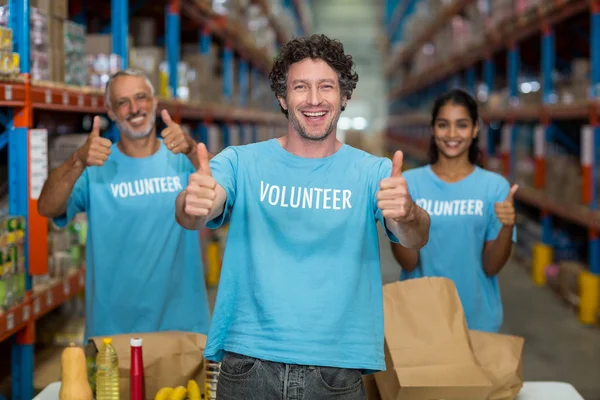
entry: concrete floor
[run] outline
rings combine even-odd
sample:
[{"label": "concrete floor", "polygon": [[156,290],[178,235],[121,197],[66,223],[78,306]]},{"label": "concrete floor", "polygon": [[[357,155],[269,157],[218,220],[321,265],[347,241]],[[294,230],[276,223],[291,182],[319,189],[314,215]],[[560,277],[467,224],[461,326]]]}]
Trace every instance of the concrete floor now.
[{"label": "concrete floor", "polygon": [[[558,381],[571,383],[586,400],[600,400],[600,327],[585,327],[578,323],[576,314],[563,303],[548,289],[534,287],[523,265],[511,262],[501,272],[500,277],[505,313],[503,332],[524,337],[525,342],[523,366],[524,380],[529,381]],[[393,257],[388,243],[382,236],[381,245],[382,275],[384,284],[392,282],[399,278],[400,269]],[[216,290],[210,289],[209,296],[212,309]]]}]

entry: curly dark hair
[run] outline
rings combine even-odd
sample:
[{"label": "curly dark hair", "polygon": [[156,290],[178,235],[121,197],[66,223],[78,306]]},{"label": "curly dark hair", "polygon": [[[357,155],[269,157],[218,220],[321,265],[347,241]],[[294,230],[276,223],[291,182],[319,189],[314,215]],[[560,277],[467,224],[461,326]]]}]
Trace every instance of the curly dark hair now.
[{"label": "curly dark hair", "polygon": [[[274,63],[269,75],[270,83],[271,88],[277,98],[286,98],[287,92],[287,78],[289,67],[293,64],[301,61],[307,58],[324,60],[333,69],[338,73],[341,96],[350,99],[358,81],[358,75],[354,70],[354,63],[351,55],[345,55],[343,45],[339,40],[330,38],[322,34],[314,34],[309,37],[304,37],[294,38],[281,47],[279,55],[275,58]],[[287,116],[288,114],[287,110],[281,108],[282,112]],[[346,108],[343,104],[342,111]]]}]

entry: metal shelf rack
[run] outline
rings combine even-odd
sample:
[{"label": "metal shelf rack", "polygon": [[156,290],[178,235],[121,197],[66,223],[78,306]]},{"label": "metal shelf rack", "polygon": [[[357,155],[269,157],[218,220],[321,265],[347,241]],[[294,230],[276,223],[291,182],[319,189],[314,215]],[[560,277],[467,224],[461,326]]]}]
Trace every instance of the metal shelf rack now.
[{"label": "metal shelf rack", "polygon": [[[397,48],[389,53],[385,71],[389,81],[387,139],[389,149],[402,148],[410,157],[426,164],[429,141],[429,115],[422,110],[429,110],[436,95],[452,87],[461,87],[476,95],[479,83],[490,93],[502,79],[506,82],[509,99],[508,107],[482,107],[482,118],[487,125],[503,125],[500,134],[493,138],[490,130],[483,136],[485,159],[500,158],[502,165],[502,173],[510,180],[514,181],[516,152],[520,125],[535,125],[533,141],[534,180],[530,187],[521,187],[515,196],[518,201],[540,211],[542,231],[539,246],[552,250],[552,236],[553,222],[557,218],[586,228],[588,232],[588,256],[589,270],[584,272],[581,277],[579,318],[584,325],[596,323],[600,306],[598,299],[600,288],[600,214],[598,210],[598,151],[600,143],[600,0],[580,0],[544,1],[526,10],[514,10],[511,15],[484,34],[483,40],[451,55],[448,59],[436,62],[418,73],[399,79],[397,73],[408,68],[417,53],[457,15],[463,15],[466,8],[474,4],[476,0],[455,0],[436,11],[430,23],[413,39],[402,40],[402,25],[415,10],[418,0],[388,0],[382,9],[386,38],[386,48]],[[546,182],[547,146],[555,139],[556,123],[568,123],[580,130],[580,159],[582,175],[581,203],[565,204],[549,197],[544,190],[553,182]],[[570,104],[557,104],[554,74],[559,62],[582,51],[568,40],[576,36],[578,42],[587,43],[590,65],[588,98],[578,98]],[[519,74],[528,67],[540,72],[541,103],[537,105],[520,105]],[[535,265],[538,252],[534,248],[533,254],[532,277],[535,284],[545,284],[544,265]],[[501,147],[497,149],[497,136],[501,136]],[[400,40],[404,46],[396,46]]]}]

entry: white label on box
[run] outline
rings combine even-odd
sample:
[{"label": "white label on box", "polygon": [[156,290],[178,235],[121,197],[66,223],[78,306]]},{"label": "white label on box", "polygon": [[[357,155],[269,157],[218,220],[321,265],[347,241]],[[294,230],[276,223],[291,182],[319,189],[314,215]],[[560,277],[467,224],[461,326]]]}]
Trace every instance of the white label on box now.
[{"label": "white label on box", "polygon": [[92,96],[91,99],[91,103],[92,107],[97,107],[98,105],[98,100],[96,96]]},{"label": "white label on box", "polygon": [[534,138],[534,154],[535,158],[544,158],[545,154],[546,142],[546,127],[542,125],[538,125],[535,127]]},{"label": "white label on box", "polygon": [[70,285],[68,281],[65,281],[63,285],[63,291],[64,295],[68,296],[70,293]]},{"label": "white label on box", "polygon": [[10,101],[11,101],[13,97],[12,94],[12,86],[10,85],[6,85],[5,88],[5,100]]},{"label": "white label on box", "polygon": [[512,128],[513,128],[512,124],[507,124],[503,126],[502,131],[501,142],[501,146],[502,152],[509,153],[511,148]]},{"label": "white label on box", "polygon": [[581,164],[585,166],[593,165],[594,160],[594,128],[589,125],[583,125],[581,132]]},{"label": "white label on box", "polygon": [[45,92],[45,102],[46,104],[50,104],[52,101],[52,95],[51,90],[47,89]]},{"label": "white label on box", "polygon": [[63,105],[68,105],[69,103],[69,96],[68,92],[64,91],[66,92],[63,92],[62,97],[63,101]]},{"label": "white label on box", "polygon": [[11,330],[14,329],[15,325],[14,315],[11,311],[11,313],[8,313],[6,318],[7,324],[7,330]]},{"label": "white label on box", "polygon": [[78,105],[79,107],[83,107],[84,105],[84,96],[80,94],[79,96],[78,94]]},{"label": "white label on box", "polygon": [[29,305],[25,305],[23,309],[23,321],[28,321],[30,317],[30,307]]},{"label": "white label on box", "polygon": [[52,306],[53,304],[53,296],[51,291],[48,291],[46,297],[46,303],[48,307]]},{"label": "white label on box", "polygon": [[47,146],[48,135],[46,129],[33,129],[29,131],[29,151],[30,189],[30,198],[36,200],[39,198],[43,186],[48,176],[48,144]]}]

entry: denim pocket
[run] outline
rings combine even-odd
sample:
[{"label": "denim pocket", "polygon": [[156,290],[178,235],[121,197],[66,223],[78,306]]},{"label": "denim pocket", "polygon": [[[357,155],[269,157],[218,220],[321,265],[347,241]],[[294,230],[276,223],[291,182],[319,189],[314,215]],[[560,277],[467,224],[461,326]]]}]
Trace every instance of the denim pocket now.
[{"label": "denim pocket", "polygon": [[235,353],[226,352],[222,361],[219,376],[224,376],[225,378],[236,379],[241,379],[249,377],[258,367],[260,363],[260,360],[250,357]]},{"label": "denim pocket", "polygon": [[359,390],[362,385],[362,372],[357,369],[350,369],[327,367],[318,367],[316,370],[319,377],[326,389],[337,392],[343,392],[355,390]]}]

